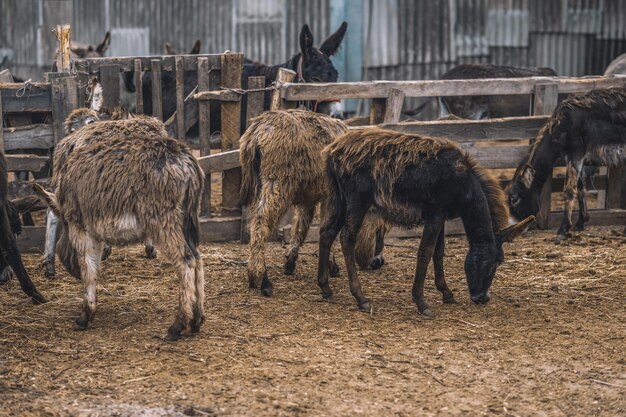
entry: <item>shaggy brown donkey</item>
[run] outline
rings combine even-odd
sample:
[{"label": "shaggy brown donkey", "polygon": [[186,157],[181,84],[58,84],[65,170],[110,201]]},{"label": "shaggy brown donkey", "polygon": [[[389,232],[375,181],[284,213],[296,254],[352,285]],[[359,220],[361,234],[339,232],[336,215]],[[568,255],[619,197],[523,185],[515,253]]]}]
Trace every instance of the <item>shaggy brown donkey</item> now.
[{"label": "shaggy brown donkey", "polygon": [[[312,112],[299,110],[267,112],[255,119],[240,140],[240,156],[242,168],[242,181],[241,196],[242,204],[250,206],[250,256],[248,264],[248,279],[251,288],[257,288],[260,284],[263,295],[271,296],[273,291],[272,285],[268,277],[264,258],[266,241],[280,218],[291,205],[295,206],[291,242],[284,268],[285,274],[290,275],[294,273],[300,245],[304,242],[317,205],[327,194],[328,188],[322,156],[322,148],[347,131],[347,127],[339,120]],[[369,245],[364,245],[362,252],[369,258],[361,263],[367,265],[371,260],[373,248],[373,237]],[[335,263],[332,267],[334,275],[339,273]],[[372,223],[372,227],[378,227],[380,223]]]},{"label": "shaggy brown donkey", "polygon": [[204,174],[188,148],[173,138],[146,133],[125,134],[122,127],[115,136],[110,136],[116,126],[114,121],[90,124],[75,132],[94,137],[106,133],[109,137],[107,141],[98,140],[72,149],[56,148],[55,153],[62,153],[65,161],[54,171],[51,183],[52,193],[34,184],[35,190],[47,203],[61,221],[62,229],[57,248],[57,252],[65,268],[74,276],[82,280],[84,288],[84,301],[81,315],[75,323],[78,330],[86,329],[94,317],[96,306],[96,284],[104,243],[126,245],[150,238],[179,271],[179,311],[175,321],[168,331],[168,340],[178,339],[185,329],[195,334],[203,321],[204,279],[202,260],[197,248],[199,240],[199,204],[203,183]]},{"label": "shaggy brown donkey", "polygon": [[16,275],[23,291],[31,298],[34,303],[45,303],[46,299],[37,290],[24,267],[22,260],[16,241],[15,236],[21,228],[21,225],[18,212],[8,199],[8,171],[4,153],[0,148],[0,271],[4,272],[9,265]]},{"label": "shaggy brown donkey", "polygon": [[327,204],[327,217],[321,228],[320,235],[318,282],[325,298],[332,298],[332,291],[328,283],[328,259],[331,246],[338,233],[342,230],[341,243],[347,267],[351,291],[360,309],[369,311],[370,303],[363,295],[355,266],[354,251],[357,234],[367,213],[371,209],[390,223],[406,227],[425,224],[419,248],[412,294],[419,312],[426,317],[435,316],[424,300],[423,287],[429,261],[433,258],[436,285],[446,303],[454,302],[454,297],[445,281],[443,268],[445,220],[461,216],[470,246],[465,262],[465,269],[471,300],[477,303],[489,302],[488,292],[498,265],[504,261],[503,242],[511,240],[528,226],[532,217],[514,226],[506,228],[509,216],[504,194],[496,180],[453,142],[388,131],[377,128],[350,132],[325,148],[327,170],[331,183],[331,189]]},{"label": "shaggy brown donkey", "polygon": [[540,196],[543,185],[551,174],[557,159],[564,158],[566,165],[566,177],[564,190],[565,208],[563,219],[557,234],[556,243],[559,243],[567,237],[572,224],[572,213],[577,197],[579,208],[579,215],[575,230],[583,230],[588,217],[585,195],[584,170],[582,165],[586,162],[615,166],[623,163],[626,158],[626,88],[612,88],[592,91],[586,94],[570,97],[559,104],[546,124],[539,133],[527,156],[520,164],[507,191],[512,214],[517,219],[536,214],[540,208]]}]

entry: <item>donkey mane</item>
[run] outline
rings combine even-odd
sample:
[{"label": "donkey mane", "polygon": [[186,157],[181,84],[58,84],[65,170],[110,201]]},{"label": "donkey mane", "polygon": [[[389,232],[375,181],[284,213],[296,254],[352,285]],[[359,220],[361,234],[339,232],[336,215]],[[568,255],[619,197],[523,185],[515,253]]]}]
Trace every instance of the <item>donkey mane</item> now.
[{"label": "donkey mane", "polygon": [[488,170],[480,167],[474,159],[454,142],[446,139],[434,138],[396,132],[379,128],[374,128],[365,130],[354,130],[347,133],[340,139],[327,146],[325,150],[326,155],[332,154],[334,159],[338,162],[336,168],[339,175],[355,175],[356,171],[365,166],[371,166],[371,172],[374,180],[378,185],[378,197],[391,206],[393,202],[392,189],[395,182],[410,165],[418,165],[426,158],[436,158],[440,152],[450,150],[459,152],[462,156],[460,169],[473,172],[479,181],[488,203],[494,232],[504,229],[508,224],[509,212],[505,194],[498,182]]},{"label": "donkey mane", "polygon": [[553,69],[545,67],[520,67],[486,64],[463,64],[455,67],[445,73],[441,78],[444,79],[461,79],[484,78],[507,78],[522,77],[545,76],[555,76],[557,75]]}]

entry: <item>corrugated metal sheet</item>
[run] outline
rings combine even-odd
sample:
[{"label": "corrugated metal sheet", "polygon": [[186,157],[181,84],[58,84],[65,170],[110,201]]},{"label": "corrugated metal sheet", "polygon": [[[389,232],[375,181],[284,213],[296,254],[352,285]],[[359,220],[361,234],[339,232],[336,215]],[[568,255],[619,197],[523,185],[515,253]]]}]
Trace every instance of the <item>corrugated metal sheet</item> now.
[{"label": "corrugated metal sheet", "polygon": [[285,58],[283,53],[285,41],[283,37],[284,13],[284,3],[273,0],[237,0],[234,16],[236,47],[236,51],[246,51],[247,57],[261,62],[273,64],[283,62]]},{"label": "corrugated metal sheet", "polygon": [[585,35],[542,33],[540,34],[531,34],[531,40],[530,55],[533,66],[550,67],[554,69],[559,75],[568,76],[579,76],[584,74],[589,37]]},{"label": "corrugated metal sheet", "polygon": [[455,0],[456,10],[454,17],[454,35],[456,52],[458,57],[485,56],[489,54],[489,49],[487,39],[487,0]]},{"label": "corrugated metal sheet", "polygon": [[504,47],[494,46],[489,48],[489,63],[500,65],[527,67],[531,66],[529,59],[529,48],[525,47]]},{"label": "corrugated metal sheet", "polygon": [[[111,56],[144,56],[150,54],[149,42],[150,34],[149,28],[115,28],[111,30],[111,37],[110,48],[107,54]],[[187,52],[186,50],[180,49],[181,52]]]},{"label": "corrugated metal sheet", "polygon": [[602,39],[626,39],[626,2],[623,0],[604,0],[603,4],[604,10],[601,28],[600,32],[598,36]]},{"label": "corrugated metal sheet", "polygon": [[529,0],[530,24],[530,30],[533,32],[563,32],[566,26],[567,8],[568,0],[552,0],[548,1],[544,0]]},{"label": "corrugated metal sheet", "polygon": [[330,0],[315,0],[295,1],[285,0],[286,17],[283,35],[285,40],[285,49],[282,54],[283,58],[280,63],[285,61],[300,50],[299,43],[299,34],[303,25],[308,24],[314,36],[314,45],[318,46],[332,33],[338,29],[330,26]]},{"label": "corrugated metal sheet", "polygon": [[568,0],[566,31],[570,33],[580,33],[595,34],[599,33],[601,29],[603,9],[603,0]]},{"label": "corrugated metal sheet", "polygon": [[[396,65],[400,63],[399,58],[398,28],[399,10],[399,6],[398,1],[370,1],[365,8],[364,19],[365,23],[363,27],[363,36],[365,40],[364,57],[364,62],[374,67]],[[383,32],[386,36],[380,36]]]},{"label": "corrugated metal sheet", "polygon": [[527,47],[529,39],[529,12],[527,9],[515,8],[490,8],[488,12],[487,23],[487,41],[489,46],[506,47]]}]

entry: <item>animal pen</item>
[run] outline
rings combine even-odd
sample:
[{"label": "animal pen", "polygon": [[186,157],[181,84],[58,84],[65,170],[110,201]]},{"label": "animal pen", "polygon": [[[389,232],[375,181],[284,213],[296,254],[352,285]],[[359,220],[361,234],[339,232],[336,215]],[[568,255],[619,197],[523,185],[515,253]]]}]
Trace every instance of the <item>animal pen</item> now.
[{"label": "animal pen", "polygon": [[[264,77],[250,77],[248,92],[241,90],[242,53],[219,54],[82,59],[63,63],[62,57],[57,60],[64,71],[47,73],[45,82],[13,83],[9,73],[0,73],[0,111],[11,126],[0,129],[0,144],[7,152],[8,170],[34,173],[37,181],[45,183],[52,148],[63,138],[63,122],[72,109],[84,106],[91,77],[97,77],[103,88],[103,106],[110,107],[120,106],[120,73],[134,71],[136,113],[144,113],[141,77],[148,72],[152,73],[153,116],[162,120],[161,74],[168,71],[176,75],[176,112],[165,123],[171,135],[181,140],[186,140],[186,133],[195,123],[199,123],[199,162],[207,176],[222,174],[221,215],[213,216],[211,212],[211,186],[206,187],[201,208],[203,241],[246,241],[245,207],[243,213],[239,203],[240,174],[238,145],[243,94],[247,94],[247,120],[263,112],[263,100],[266,90],[273,90],[272,108],[294,108],[303,100],[365,99],[371,101],[369,123],[393,130],[456,140],[483,165],[492,169],[515,169],[528,150],[528,141],[533,139],[556,106],[558,94],[581,93],[600,88],[624,86],[626,77],[586,77],[582,78],[540,77],[509,79],[414,81],[386,81],[309,84],[292,83],[295,73],[281,68],[276,85],[265,89]],[[492,95],[517,95],[530,95],[531,116],[474,121],[462,120],[446,120],[423,122],[399,122],[404,98],[417,97]],[[626,220],[626,170],[622,167],[609,169],[602,167],[593,182],[598,197],[597,210],[592,210],[591,225],[623,224]],[[549,211],[552,193],[563,189],[564,178],[558,175],[544,186],[539,224],[544,227],[556,226],[561,214]],[[46,229],[41,226],[26,227],[19,239],[21,250],[41,250]],[[210,153],[211,113],[217,110],[221,110],[221,148],[219,153]],[[11,196],[21,196],[31,192],[30,182],[17,178],[10,184]],[[197,71],[198,86],[188,96],[184,96],[184,75],[185,71]],[[415,231],[393,230],[390,236],[403,237],[417,236]],[[462,233],[462,225],[457,221],[446,229],[448,233]],[[318,237],[314,226],[309,234],[309,241]],[[286,239],[290,234],[287,225],[281,235]],[[42,113],[47,123],[37,123]],[[510,177],[502,180],[504,186]]]}]

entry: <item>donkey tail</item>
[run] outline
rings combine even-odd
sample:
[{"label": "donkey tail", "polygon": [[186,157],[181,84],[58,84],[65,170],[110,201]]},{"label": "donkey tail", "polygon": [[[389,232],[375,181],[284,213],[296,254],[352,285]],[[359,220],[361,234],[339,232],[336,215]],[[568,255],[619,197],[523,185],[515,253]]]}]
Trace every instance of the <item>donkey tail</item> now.
[{"label": "donkey tail", "polygon": [[249,205],[260,192],[261,180],[260,182],[261,159],[261,153],[255,141],[251,140],[251,135],[245,134],[241,137],[240,155],[240,159],[242,174],[242,179],[240,193],[241,205]]},{"label": "donkey tail", "polygon": [[355,249],[355,257],[357,263],[361,269],[366,269],[370,266],[375,255],[376,242],[379,229],[386,228],[386,225],[383,219],[379,216],[368,214],[365,218],[358,234]]},{"label": "donkey tail", "polygon": [[194,252],[194,256],[198,257],[197,248],[200,242],[200,235],[199,214],[200,204],[204,182],[204,175],[202,170],[196,162],[196,166],[197,178],[191,178],[187,185],[182,203],[183,209],[183,231],[185,240],[187,244]]}]

